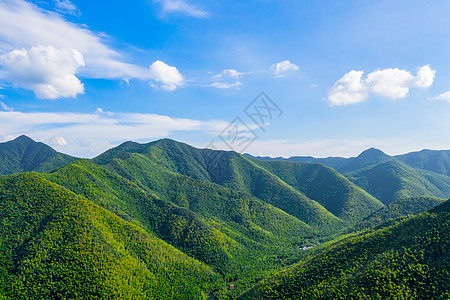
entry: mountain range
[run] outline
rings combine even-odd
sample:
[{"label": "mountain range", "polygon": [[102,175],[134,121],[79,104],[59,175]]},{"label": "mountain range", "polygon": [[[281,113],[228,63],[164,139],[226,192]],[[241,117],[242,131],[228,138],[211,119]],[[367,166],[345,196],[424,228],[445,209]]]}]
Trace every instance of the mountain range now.
[{"label": "mountain range", "polygon": [[[450,179],[447,172],[447,167],[450,167],[450,151],[442,151],[424,150],[396,156],[389,156],[380,150],[373,148],[364,151],[356,157],[346,158],[339,157],[317,158],[296,156],[288,158],[253,157],[265,161],[283,161],[298,162],[319,163],[331,167],[343,175],[351,181],[385,204],[407,197],[429,196],[443,198],[447,198],[450,193]],[[247,153],[246,157],[251,157]]]},{"label": "mountain range", "polygon": [[[235,298],[265,277],[269,277],[298,262],[302,263],[315,253],[323,251],[355,234],[366,240],[364,232],[396,226],[444,201],[450,195],[450,177],[444,174],[447,164],[445,153],[426,152],[398,158],[389,156],[377,149],[370,149],[353,158],[310,159],[306,162],[275,159],[260,159],[233,152],[199,149],[167,138],[144,144],[126,142],[92,159],[80,159],[60,153],[45,144],[36,142],[24,135],[0,145],[0,205],[0,295],[7,299],[61,298],[203,299],[207,297],[221,299]],[[299,251],[312,246],[313,250]]]}]

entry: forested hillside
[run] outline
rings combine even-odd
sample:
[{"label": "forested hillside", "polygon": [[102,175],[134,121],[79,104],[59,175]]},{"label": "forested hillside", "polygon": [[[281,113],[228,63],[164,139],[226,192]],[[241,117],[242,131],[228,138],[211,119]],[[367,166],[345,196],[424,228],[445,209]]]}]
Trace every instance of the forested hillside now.
[{"label": "forested hillside", "polygon": [[405,198],[392,202],[367,217],[350,229],[352,232],[376,228],[382,226],[387,226],[399,221],[426,211],[443,202],[444,199],[427,196],[420,196],[422,197]]},{"label": "forested hillside", "polygon": [[434,210],[406,220],[396,225],[363,235],[348,238],[329,247],[276,276],[265,279],[252,289],[243,294],[239,299],[446,299],[450,297],[450,283],[449,279],[450,261],[450,221],[449,200]]},{"label": "forested hillside", "polygon": [[46,172],[65,165],[76,160],[76,158],[57,152],[48,145],[34,141],[28,137],[22,135],[14,140],[0,144],[0,175],[5,175],[29,171]]},{"label": "forested hillside", "polygon": [[22,174],[0,177],[0,230],[1,234],[0,247],[0,293],[7,299],[125,299],[203,299],[206,292],[220,285],[222,278],[209,267],[191,258],[137,226],[100,207],[96,204],[34,174]]},{"label": "forested hillside", "polygon": [[[22,136],[13,141],[0,144],[0,160],[3,173],[17,173],[33,170],[42,172],[0,176],[0,294],[9,299],[85,298],[94,299],[203,299],[207,297],[218,299],[234,299],[264,278],[268,278],[242,297],[312,297],[333,298],[341,295],[356,296],[347,290],[357,285],[368,286],[380,268],[391,268],[391,263],[403,265],[403,255],[409,255],[426,267],[424,276],[431,276],[427,270],[443,275],[440,269],[432,269],[428,261],[421,261],[414,250],[419,249],[415,235],[426,237],[428,230],[438,231],[443,229],[433,219],[437,212],[447,212],[447,205],[441,205],[431,214],[425,214],[416,218],[430,218],[429,228],[410,219],[394,226],[388,227],[441,203],[442,199],[420,196],[427,193],[445,196],[450,178],[444,175],[410,167],[376,149],[370,149],[349,161],[334,160],[351,171],[341,174],[329,167],[315,163],[260,160],[232,152],[199,149],[168,139],[142,144],[127,142],[109,150],[92,160],[75,158],[61,154],[46,145]],[[379,295],[428,295],[429,291],[417,290],[409,286],[405,294],[399,293],[396,281],[390,291]],[[379,293],[380,286],[371,286],[363,296]],[[414,231],[403,229],[405,222],[415,222]],[[345,262],[341,259],[354,255],[355,261]],[[306,282],[298,291],[296,279]],[[401,277],[395,268],[387,271]],[[293,270],[308,270],[301,276]],[[297,262],[296,268],[281,271]],[[329,263],[334,263],[341,268],[339,272]],[[316,275],[318,269],[326,270],[322,275]],[[383,227],[385,231],[370,232]]]},{"label": "forested hillside", "polygon": [[276,158],[262,157],[263,158],[255,157],[261,161],[292,161],[324,164],[336,170],[367,192],[385,204],[407,197],[429,196],[442,198],[446,198],[450,197],[450,178],[447,171],[450,169],[450,161],[448,151],[442,151],[424,150],[396,156],[389,156],[380,150],[373,148],[364,151],[356,157],[345,158],[339,157],[320,158],[306,157]]}]

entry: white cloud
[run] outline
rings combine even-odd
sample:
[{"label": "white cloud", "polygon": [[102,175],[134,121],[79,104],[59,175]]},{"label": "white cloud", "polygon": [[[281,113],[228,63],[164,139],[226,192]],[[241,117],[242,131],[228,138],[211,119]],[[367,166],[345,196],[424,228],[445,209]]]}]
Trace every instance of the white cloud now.
[{"label": "white cloud", "polygon": [[242,84],[240,81],[243,75],[250,73],[248,72],[238,72],[237,70],[233,69],[225,69],[220,73],[213,76],[212,75],[212,79],[215,81],[212,83],[207,85],[209,86],[221,89],[235,88],[239,88]]},{"label": "white cloud", "polygon": [[173,90],[178,87],[183,85],[183,77],[177,69],[176,67],[170,66],[161,61],[157,60],[149,67],[151,76],[154,81],[158,82],[160,87],[167,90]]},{"label": "white cloud", "polygon": [[8,107],[5,103],[0,101],[0,105],[4,111],[13,111],[14,109],[10,107]]},{"label": "white cloud", "polygon": [[368,74],[365,84],[370,91],[384,97],[392,99],[400,98],[404,98],[408,95],[409,89],[414,83],[414,77],[407,71],[396,68],[390,69],[378,70]]},{"label": "white cloud", "polygon": [[59,12],[66,14],[68,14],[78,16],[80,13],[77,7],[71,1],[67,0],[54,0],[55,4],[55,9]]},{"label": "white cloud", "polygon": [[431,98],[431,100],[438,100],[450,102],[450,91],[449,91],[447,92],[446,92],[437,96],[438,97]]},{"label": "white cloud", "polygon": [[59,137],[54,137],[52,140],[52,144],[55,145],[62,146],[66,146],[68,144],[66,140],[65,141],[64,137],[58,136]]},{"label": "white cloud", "polygon": [[361,80],[361,78],[364,72],[353,70],[346,74],[340,79],[335,83],[329,94],[328,99],[332,105],[343,105],[356,103],[364,101],[368,96],[367,88],[364,85]]},{"label": "white cloud", "polygon": [[435,71],[428,65],[418,68],[416,76],[413,76],[410,72],[396,68],[381,69],[368,74],[366,79],[362,79],[363,71],[357,71],[353,70],[346,74],[334,84],[333,88],[329,91],[328,99],[331,105],[346,105],[361,102],[367,99],[371,92],[385,98],[394,99],[403,98],[408,95],[410,88],[423,88],[430,87],[434,81]]},{"label": "white cloud", "polygon": [[209,85],[209,86],[221,89],[238,88],[242,85],[242,83],[238,81],[237,82],[229,83],[219,82],[215,82]]},{"label": "white cloud", "polygon": [[429,65],[425,65],[425,66],[418,68],[417,74],[415,78],[415,86],[418,87],[426,88],[431,86],[434,80],[436,71],[432,69]]},{"label": "white cloud", "polygon": [[101,108],[97,108],[95,112],[97,114],[104,114],[108,116],[112,116],[114,115],[113,112],[107,111],[105,111]]},{"label": "white cloud", "polygon": [[204,17],[208,16],[208,13],[201,9],[195,7],[187,3],[186,1],[182,0],[156,0],[156,1],[161,3],[162,7],[163,13],[180,13],[194,17],[201,18],[199,17]]},{"label": "white cloud", "polygon": [[289,71],[298,71],[299,69],[299,68],[296,64],[292,63],[288,60],[286,60],[275,64],[271,66],[271,68],[274,72],[276,76],[281,77],[285,75],[283,74]]},{"label": "white cloud", "polygon": [[[0,54],[20,49],[28,49],[41,45],[50,45],[57,49],[74,49],[81,53],[84,59],[85,67],[80,69],[79,76],[93,78],[116,79],[133,79],[150,80],[154,79],[154,75],[145,67],[124,62],[121,54],[107,46],[108,38],[105,34],[95,33],[84,27],[65,20],[60,14],[42,9],[31,3],[21,0],[2,0],[0,4]],[[70,1],[59,1],[60,5],[70,10]],[[173,83],[167,86],[174,87]]]},{"label": "white cloud", "polygon": [[223,73],[218,74],[213,76],[213,78],[225,78],[240,79],[241,77],[244,73],[238,71],[234,69],[226,69],[221,72]]},{"label": "white cloud", "polygon": [[[217,120],[204,121],[182,118],[173,118],[168,116],[152,114],[124,113],[114,113],[114,115],[96,112],[90,113],[45,112],[25,113],[17,111],[0,111],[0,141],[9,140],[22,134],[26,134],[35,139],[53,145],[57,149],[69,154],[82,157],[92,157],[126,140],[148,140],[166,137],[178,132],[199,132],[203,135],[207,134],[213,136],[218,134],[227,126],[228,122]],[[57,138],[64,136],[64,140]]]},{"label": "white cloud", "polygon": [[84,86],[75,75],[78,68],[85,65],[82,54],[76,50],[72,49],[57,49],[52,46],[39,46],[28,49],[14,50],[0,56],[0,65],[4,68],[0,78],[12,82],[14,86],[33,90],[37,97],[43,99],[54,99],[62,97],[76,97],[76,95],[84,92]]}]

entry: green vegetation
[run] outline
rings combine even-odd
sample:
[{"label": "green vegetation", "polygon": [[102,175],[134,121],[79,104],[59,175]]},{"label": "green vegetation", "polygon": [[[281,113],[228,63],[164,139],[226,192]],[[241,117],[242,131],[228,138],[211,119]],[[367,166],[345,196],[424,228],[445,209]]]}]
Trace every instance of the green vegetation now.
[{"label": "green vegetation", "polygon": [[432,196],[442,198],[447,198],[450,194],[450,177],[422,170],[415,170],[395,160],[392,160],[345,174],[349,179],[378,199],[386,205],[396,200],[407,197]]},{"label": "green vegetation", "polygon": [[384,206],[382,203],[366,192],[352,183],[346,178],[334,170],[321,164],[303,163],[296,163],[280,161],[272,161],[268,162],[253,160],[258,164],[271,172],[297,190],[303,193],[308,197],[315,200],[336,216],[353,224],[358,221]]},{"label": "green vegetation", "polygon": [[1,234],[0,247],[0,293],[8,299],[53,299],[57,298],[88,299],[203,299],[204,293],[221,284],[221,278],[207,266],[189,257],[135,225],[120,218],[86,199],[71,192],[34,174],[30,173],[0,177],[0,230]]},{"label": "green vegetation", "polygon": [[426,170],[443,175],[450,176],[450,150],[420,150],[422,151],[407,153],[407,154],[395,156],[395,158],[409,166],[414,168]]},{"label": "green vegetation", "polygon": [[25,136],[20,136],[14,140],[0,144],[0,175],[5,175],[29,171],[46,172],[68,164],[76,160],[76,158],[58,152],[45,144],[36,142]]},{"label": "green vegetation", "polygon": [[[25,173],[0,177],[0,299],[202,299],[210,297],[217,299],[234,299],[247,290],[243,297],[258,298],[316,298],[411,297],[443,295],[440,279],[431,276],[444,276],[445,272],[434,265],[419,242],[445,252],[447,244],[430,240],[429,231],[446,238],[448,234],[439,223],[447,224],[448,201],[417,218],[409,218],[443,201],[432,197],[414,197],[391,202],[401,197],[440,194],[443,198],[450,190],[450,177],[425,170],[414,169],[375,149],[369,149],[354,159],[324,159],[353,171],[343,175],[321,164],[258,160],[232,152],[199,149],[167,139],[145,144],[127,142],[106,152],[92,160],[78,159],[58,153],[49,147],[23,136],[11,142],[0,144],[0,174],[35,170],[43,173]],[[432,291],[420,287],[431,278],[440,284]],[[417,275],[419,288],[407,281]],[[448,258],[433,257],[444,267]],[[400,272],[405,263],[412,264],[412,269]],[[417,221],[425,218],[429,224],[425,225]],[[379,284],[371,281],[381,275]],[[389,288],[382,291],[384,282]]]},{"label": "green vegetation", "polygon": [[450,260],[450,219],[449,200],[437,210],[425,213],[389,227],[370,233],[342,240],[275,276],[263,280],[256,286],[242,295],[239,299],[446,299],[450,297],[450,284],[449,280]]},{"label": "green vegetation", "polygon": [[352,232],[375,228],[390,225],[396,222],[429,210],[444,201],[443,199],[426,196],[421,197],[405,198],[393,202],[375,212],[350,229]]}]

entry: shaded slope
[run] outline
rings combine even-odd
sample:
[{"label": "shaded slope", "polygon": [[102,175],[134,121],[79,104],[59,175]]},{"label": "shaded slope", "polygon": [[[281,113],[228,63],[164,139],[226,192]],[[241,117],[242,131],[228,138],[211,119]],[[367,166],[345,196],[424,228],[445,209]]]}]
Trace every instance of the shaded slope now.
[{"label": "shaded slope", "polygon": [[[306,224],[280,210],[249,195],[230,190],[207,181],[199,181],[186,176],[162,170],[158,171],[145,170],[146,164],[138,160],[115,160],[118,168],[124,163],[137,162],[133,169],[140,177],[132,178],[136,183],[86,160],[81,160],[49,174],[41,175],[52,181],[62,185],[113,212],[122,218],[135,223],[191,256],[209,265],[227,281],[232,281],[236,287],[234,291],[224,290],[218,292],[228,294],[238,293],[257,281],[267,272],[271,272],[299,260],[302,254],[296,249],[307,240],[316,240],[321,237]],[[148,159],[139,154],[130,154],[133,158]],[[149,189],[150,184],[154,191]]]},{"label": "shaded slope", "polygon": [[187,256],[171,246],[149,234],[141,228],[122,219],[93,203],[34,174],[23,174],[0,177],[0,208],[1,255],[0,292],[8,299],[48,299],[52,298],[95,299],[203,299],[205,291],[220,283],[220,279],[210,268]]},{"label": "shaded slope", "polygon": [[337,171],[344,173],[353,171],[361,169],[370,166],[390,161],[396,160],[379,149],[371,148],[364,151],[356,157],[347,159],[347,162],[338,168],[337,167]]},{"label": "shaded slope", "polygon": [[448,198],[450,195],[450,177],[421,170],[415,170],[395,160],[379,164],[345,174],[349,179],[378,199],[385,204],[387,204],[399,199],[406,197],[431,196],[442,198]]},{"label": "shaded slope", "polygon": [[326,210],[319,204],[285,183],[276,176],[242,156],[234,152],[216,151],[205,149],[197,149],[182,143],[166,139],[144,145],[133,143],[126,143],[95,158],[94,162],[99,163],[143,187],[156,192],[160,190],[162,183],[156,179],[150,174],[169,172],[178,173],[200,181],[206,181],[219,184],[230,189],[250,194],[288,213],[304,222],[319,226],[328,226],[336,229],[342,227],[342,222]]},{"label": "shaded slope", "polygon": [[57,152],[49,146],[39,142],[36,142],[23,135],[14,140],[0,144],[0,175],[12,174],[29,171],[45,172],[68,164],[77,159],[68,155]]},{"label": "shaded slope", "polygon": [[379,226],[386,226],[399,220],[401,220],[409,216],[413,216],[426,211],[445,201],[440,198],[425,196],[420,196],[422,197],[405,198],[395,201],[380,209],[369,216],[350,229],[353,231],[361,231],[361,230],[377,228]]},{"label": "shaded slope", "polygon": [[450,297],[450,283],[448,279],[450,266],[450,221],[449,200],[430,213],[424,213],[393,226],[367,234],[351,238],[333,245],[284,272],[271,278],[265,279],[252,289],[239,298],[244,299],[396,299],[446,299]]},{"label": "shaded slope", "polygon": [[278,161],[265,162],[254,160],[257,164],[262,166],[311,199],[315,200],[336,216],[346,221],[354,223],[362,219],[380,208],[384,206],[381,202],[351,182],[346,178],[334,170],[321,164],[303,163],[297,163]]},{"label": "shaded slope", "polygon": [[395,158],[404,163],[414,168],[416,168],[431,171],[435,173],[442,174],[450,177],[450,150],[429,150],[425,149],[417,152],[413,152],[402,155],[395,156]]}]

